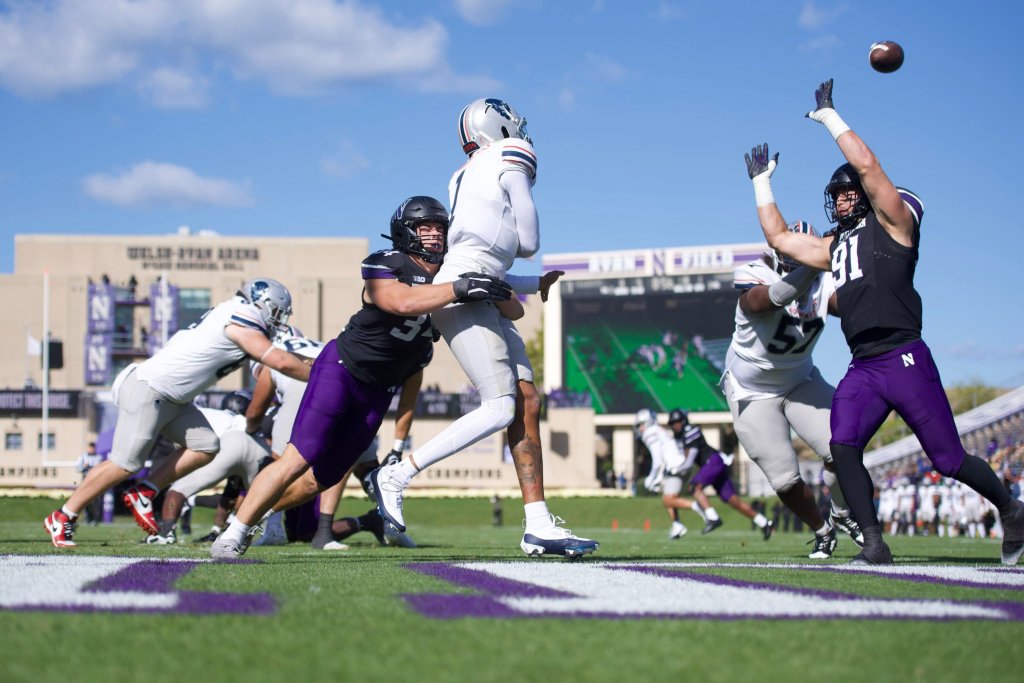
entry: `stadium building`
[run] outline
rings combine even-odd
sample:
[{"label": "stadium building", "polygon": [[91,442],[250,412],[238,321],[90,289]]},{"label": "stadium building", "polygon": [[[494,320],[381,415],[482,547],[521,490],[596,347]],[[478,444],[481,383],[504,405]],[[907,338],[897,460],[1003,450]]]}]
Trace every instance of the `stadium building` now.
[{"label": "stadium building", "polygon": [[[125,365],[146,359],[174,332],[198,320],[208,308],[232,296],[244,281],[256,276],[273,277],[288,286],[293,296],[293,322],[310,338],[329,339],[337,335],[358,308],[362,289],[360,264],[369,252],[389,245],[360,238],[226,236],[183,228],[171,235],[16,235],[13,273],[0,275],[0,291],[6,301],[15,302],[12,325],[0,341],[0,430],[5,438],[0,455],[0,487],[71,487],[80,479],[73,465],[89,441],[108,437],[116,416],[108,395],[111,381]],[[542,431],[548,442],[547,480],[552,487],[597,488],[593,470],[593,422],[589,409],[551,409]],[[436,434],[477,399],[464,391],[468,380],[443,342],[436,345],[434,361],[426,370],[417,419],[412,434],[414,447]],[[417,479],[416,486],[516,489],[515,469],[505,456],[501,433],[476,444],[465,454]],[[529,342],[540,331],[540,298],[531,297],[518,327]],[[217,393],[246,388],[252,383],[248,372],[237,370],[214,387]],[[391,444],[394,425],[387,419],[380,433],[382,444]],[[42,391],[47,383],[49,410],[43,428]],[[41,361],[48,355],[51,369],[45,379]],[[43,344],[47,326],[52,344]]]}]

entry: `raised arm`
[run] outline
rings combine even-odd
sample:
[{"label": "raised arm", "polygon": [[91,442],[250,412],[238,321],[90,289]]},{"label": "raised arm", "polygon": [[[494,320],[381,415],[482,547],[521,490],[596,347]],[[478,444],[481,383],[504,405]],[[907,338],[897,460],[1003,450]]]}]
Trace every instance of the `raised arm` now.
[{"label": "raised arm", "polygon": [[894,240],[907,247],[913,246],[915,223],[913,215],[894,185],[885,173],[873,152],[866,144],[843,120],[835,110],[832,99],[833,79],[821,83],[815,94],[816,109],[806,114],[808,118],[823,124],[836,141],[842,153],[858,174],[865,193],[881,225]]},{"label": "raised arm", "polygon": [[796,261],[820,270],[830,269],[829,246],[832,238],[822,238],[800,233],[790,232],[785,221],[777,207],[771,188],[770,179],[778,164],[779,155],[770,156],[767,143],[753,147],[750,154],[745,155],[748,174],[753,184],[759,220],[767,241],[772,248]]}]

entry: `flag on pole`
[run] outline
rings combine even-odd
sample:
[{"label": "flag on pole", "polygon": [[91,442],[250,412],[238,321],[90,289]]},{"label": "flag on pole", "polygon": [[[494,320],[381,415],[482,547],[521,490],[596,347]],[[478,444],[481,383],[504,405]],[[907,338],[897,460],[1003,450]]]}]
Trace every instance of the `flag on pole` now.
[{"label": "flag on pole", "polygon": [[27,354],[31,356],[40,356],[42,353],[42,342],[32,336],[30,332],[27,331]]}]

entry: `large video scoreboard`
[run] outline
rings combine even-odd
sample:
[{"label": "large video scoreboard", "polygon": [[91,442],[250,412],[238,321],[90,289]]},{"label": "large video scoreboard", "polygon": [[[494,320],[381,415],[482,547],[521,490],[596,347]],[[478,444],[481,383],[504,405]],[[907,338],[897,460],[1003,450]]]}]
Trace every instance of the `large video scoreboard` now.
[{"label": "large video scoreboard", "polygon": [[733,268],[761,256],[766,247],[759,244],[545,256],[543,270],[565,270],[555,305],[545,312],[545,381],[549,389],[559,385],[571,394],[588,394],[597,414],[631,413],[645,406],[661,412],[678,406],[691,411],[725,411],[729,410],[718,384],[733,328],[737,296],[732,277]]}]

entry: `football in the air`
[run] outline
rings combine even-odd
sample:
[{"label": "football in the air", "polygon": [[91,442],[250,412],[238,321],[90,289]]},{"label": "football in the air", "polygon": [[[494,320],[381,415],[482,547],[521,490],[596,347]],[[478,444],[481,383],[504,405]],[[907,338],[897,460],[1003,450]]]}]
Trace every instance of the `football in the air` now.
[{"label": "football in the air", "polygon": [[902,65],[904,61],[904,51],[900,45],[891,41],[882,41],[872,44],[869,54],[869,58],[872,68],[881,73],[891,73],[899,69]]}]

